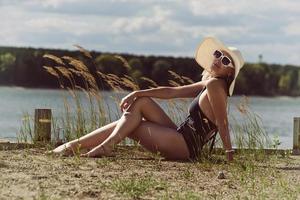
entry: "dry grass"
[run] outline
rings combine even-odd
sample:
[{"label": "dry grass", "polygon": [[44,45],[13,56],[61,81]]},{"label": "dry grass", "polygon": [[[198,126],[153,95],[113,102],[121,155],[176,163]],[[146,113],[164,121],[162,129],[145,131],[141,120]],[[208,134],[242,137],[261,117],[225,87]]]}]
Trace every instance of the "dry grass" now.
[{"label": "dry grass", "polygon": [[[0,199],[300,199],[299,157],[278,157],[270,156],[262,160],[253,161],[250,154],[246,155],[236,155],[236,161],[228,165],[222,156],[214,155],[215,162],[198,162],[194,163],[186,162],[167,161],[160,157],[150,154],[142,149],[135,147],[118,147],[115,151],[115,157],[88,159],[89,158],[47,156],[43,153],[45,149],[32,149],[0,151],[0,168],[2,173],[0,177]],[[220,172],[224,172],[224,179],[217,178]]]},{"label": "dry grass", "polygon": [[[60,135],[65,142],[79,137],[95,129],[104,125],[120,115],[120,112],[115,112],[116,116],[111,116],[112,112],[108,112],[104,109],[105,103],[102,93],[97,84],[97,79],[102,80],[108,84],[112,90],[120,94],[127,92],[122,88],[127,88],[131,90],[138,90],[139,87],[133,78],[127,75],[121,77],[114,74],[106,74],[100,71],[96,71],[96,77],[91,73],[83,61],[67,56],[59,57],[47,54],[44,57],[51,60],[55,63],[54,67],[48,66],[44,66],[45,70],[55,77],[56,77],[61,87],[69,92],[63,96],[65,115],[60,119],[56,119],[55,125],[60,127],[52,127],[57,131],[54,135]],[[261,149],[270,143],[261,123],[261,119],[255,113],[250,110],[247,98],[243,98],[241,102],[237,107],[242,114],[245,120],[242,122],[235,123],[234,127],[231,127],[234,137],[234,143],[239,148],[244,148]],[[186,113],[186,108],[179,105],[171,99],[167,101],[167,111],[175,123],[180,123],[183,119],[179,116],[185,116],[181,113]],[[193,81],[187,77],[182,76],[173,71],[169,70],[172,79],[168,81],[171,86],[176,86],[193,83]],[[20,138],[30,138],[32,134],[26,134],[26,130],[31,131],[30,124],[25,124]],[[113,56],[121,61],[123,67],[128,70],[132,68],[128,62],[122,56]],[[156,82],[146,77],[139,77],[148,83],[148,88],[158,87]],[[92,59],[92,55],[87,50],[77,44],[76,46],[87,58]],[[119,98],[115,97],[110,97],[115,104],[112,108],[108,107],[108,110],[115,110],[119,104]],[[82,106],[85,99],[89,102],[89,106]],[[82,88],[75,80],[85,84]],[[73,97],[71,101],[67,98],[69,96]],[[220,139],[218,139],[218,145],[221,146]],[[67,84],[71,84],[71,88],[67,86]],[[232,115],[233,121],[237,121]],[[84,100],[81,94],[84,94]],[[78,77],[82,79],[74,79]]]},{"label": "dry grass", "polygon": [[[68,56],[58,57],[54,55],[47,54],[43,57],[54,62],[54,66],[43,66],[46,71],[57,79],[61,88],[66,90],[68,94],[63,95],[64,108],[65,112],[63,117],[59,119],[53,119],[57,121],[54,125],[63,127],[52,127],[56,131],[55,136],[60,135],[64,141],[66,141],[77,138],[101,126],[115,118],[115,116],[110,116],[112,112],[106,112],[104,108],[105,104],[103,98],[102,92],[99,88],[96,80],[99,79],[108,84],[113,91],[120,93],[126,93],[125,88],[132,90],[138,90],[140,89],[134,78],[131,77],[125,74],[121,77],[114,74],[106,74],[100,71],[96,71],[96,77],[91,73],[88,66],[81,60]],[[188,82],[192,82],[192,80],[186,77],[183,77],[172,71],[169,72],[175,80],[169,80],[171,85],[176,86],[184,84]],[[174,116],[174,121],[178,121],[183,120],[178,118],[178,112],[185,112],[185,109],[179,107],[170,99],[168,109]],[[79,45],[75,45],[84,56],[90,59],[93,59],[91,53]],[[128,62],[123,57],[115,55],[114,57],[121,61],[122,65],[128,70],[132,68]],[[23,125],[24,127],[19,138],[29,138],[32,136],[26,136],[26,130],[32,129],[28,121],[28,124]],[[141,79],[149,83],[149,88],[158,87],[156,82],[146,77],[141,77]],[[119,104],[119,99],[112,96],[115,106]],[[87,100],[89,103],[89,107],[83,107],[82,102]],[[85,99],[83,99],[81,93],[85,94]],[[68,96],[72,97],[71,102],[68,97]],[[109,111],[111,108],[107,107]],[[78,85],[82,85],[83,82],[83,87]]]},{"label": "dry grass", "polygon": [[[239,111],[245,116],[245,121],[237,123],[237,126],[232,128],[236,145],[241,149],[246,148],[256,149],[256,151],[240,151],[234,163],[229,164],[224,160],[225,156],[219,153],[204,156],[199,163],[166,161],[158,155],[149,153],[141,149],[139,145],[124,148],[117,145],[115,157],[92,159],[87,159],[76,156],[67,158],[50,156],[45,156],[42,149],[32,149],[9,151],[0,151],[0,168],[5,176],[0,176],[0,181],[4,183],[0,188],[0,198],[68,199],[197,199],[300,199],[299,168],[300,161],[298,157],[292,157],[288,154],[278,155],[268,155],[258,149],[262,149],[265,144],[267,136],[262,126],[260,118],[248,108],[247,98],[238,107]],[[63,99],[65,112],[62,118],[52,120],[54,133],[56,140],[60,136],[65,142],[79,137],[111,121],[112,116],[104,110],[105,103],[104,98],[96,82],[98,78],[105,81],[115,92],[127,92],[122,88],[139,89],[134,79],[125,75],[121,77],[114,74],[106,74],[100,71],[96,71],[97,77],[93,76],[83,62],[77,59],[64,56],[60,58],[52,55],[45,55],[45,58],[53,60],[57,65],[44,67],[50,74],[57,78],[61,88],[66,89]],[[176,123],[181,121],[179,113],[186,112],[186,108],[179,106],[173,100],[169,100],[167,109]],[[173,71],[169,71],[173,79],[168,81],[171,85],[176,86],[193,82],[190,78],[179,75]],[[24,120],[22,138],[31,138],[32,126],[30,120]],[[158,87],[157,83],[146,77],[140,78],[149,83],[149,88]],[[82,47],[76,46],[84,55],[91,59],[91,54]],[[116,56],[127,69],[131,67],[124,58]],[[85,86],[80,87],[73,77],[80,77]],[[89,103],[87,107],[82,106],[82,93]],[[224,171],[225,179],[217,179],[219,171]],[[113,97],[111,99],[118,105],[119,98]],[[71,88],[66,87],[67,82],[71,84]],[[67,97],[72,96],[72,103]]]}]

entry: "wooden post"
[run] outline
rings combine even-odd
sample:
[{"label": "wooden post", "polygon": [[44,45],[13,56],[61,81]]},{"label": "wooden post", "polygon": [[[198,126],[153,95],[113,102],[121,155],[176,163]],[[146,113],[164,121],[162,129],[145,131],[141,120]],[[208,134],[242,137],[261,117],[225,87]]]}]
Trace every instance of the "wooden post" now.
[{"label": "wooden post", "polygon": [[293,154],[296,155],[300,155],[300,117],[294,117],[294,122],[293,139]]},{"label": "wooden post", "polygon": [[35,109],[35,115],[34,134],[34,142],[41,142],[39,141],[46,142],[50,142],[51,140],[51,109]]}]

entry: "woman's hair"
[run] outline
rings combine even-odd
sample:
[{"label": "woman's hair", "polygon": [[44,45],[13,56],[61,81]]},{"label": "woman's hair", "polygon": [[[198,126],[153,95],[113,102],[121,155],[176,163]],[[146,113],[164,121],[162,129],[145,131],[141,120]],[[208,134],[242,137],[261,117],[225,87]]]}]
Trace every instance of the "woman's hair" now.
[{"label": "woman's hair", "polygon": [[202,73],[202,80],[207,80],[212,77],[209,72],[204,69]]},{"label": "woman's hair", "polygon": [[[223,77],[224,81],[225,80],[227,87],[227,94],[229,97],[229,88],[231,84],[234,79],[234,74],[231,74],[226,77]],[[202,73],[202,80],[207,80],[213,77],[208,71],[204,69]]]},{"label": "woman's hair", "polygon": [[230,96],[229,92],[229,88],[234,79],[234,74],[232,74],[226,77],[227,91],[227,95]]}]

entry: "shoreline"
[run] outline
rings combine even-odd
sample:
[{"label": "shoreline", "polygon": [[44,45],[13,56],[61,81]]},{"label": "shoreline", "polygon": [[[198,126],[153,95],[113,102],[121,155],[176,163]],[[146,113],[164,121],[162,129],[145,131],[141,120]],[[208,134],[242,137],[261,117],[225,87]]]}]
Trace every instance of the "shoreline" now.
[{"label": "shoreline", "polygon": [[[0,151],[3,150],[15,150],[29,148],[35,148],[36,146],[32,143],[21,143],[14,141],[6,139],[0,138]],[[273,154],[279,154],[283,155],[284,154],[289,154],[293,155],[293,149],[289,148],[283,149],[282,148],[278,149],[273,148],[255,149],[240,149],[233,147],[234,151],[237,153],[252,151],[262,151],[266,154],[268,155]],[[223,148],[215,147],[213,151],[219,153],[217,154],[222,154]],[[124,147],[128,147],[130,148],[135,145],[132,145],[131,144],[125,145],[121,144],[117,146]]]},{"label": "shoreline", "polygon": [[[247,94],[240,93],[236,94],[233,94],[232,97],[245,97],[249,98],[253,97],[258,98],[271,98],[269,99],[276,98],[300,98],[300,95],[292,95],[276,94],[267,94],[263,95],[255,94]],[[0,85],[0,88],[10,88],[22,90],[40,90],[59,91],[67,91],[69,90],[58,87],[32,87],[16,85]],[[132,92],[132,90],[125,90],[117,92],[112,89],[111,90],[105,89],[101,89],[103,90],[99,90],[99,92],[105,92],[109,93],[110,92],[114,92],[120,94],[126,94]],[[83,90],[78,89],[74,89],[74,91],[80,92]]]}]

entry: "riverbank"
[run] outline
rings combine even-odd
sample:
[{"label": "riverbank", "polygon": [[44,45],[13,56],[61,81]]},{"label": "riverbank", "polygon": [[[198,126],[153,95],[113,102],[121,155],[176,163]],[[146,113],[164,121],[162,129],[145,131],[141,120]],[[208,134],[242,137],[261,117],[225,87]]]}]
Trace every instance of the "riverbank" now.
[{"label": "riverbank", "polygon": [[[62,157],[44,154],[45,149],[36,148],[0,151],[0,166],[1,174],[0,199],[128,199],[216,199],[300,199],[300,157],[276,155],[269,156],[237,155],[235,163],[227,164],[222,155],[214,155],[210,160],[194,163],[167,161],[156,155],[151,154],[137,147],[118,147],[114,157],[104,158],[98,158]],[[224,177],[220,176],[220,172],[223,172]]]}]

